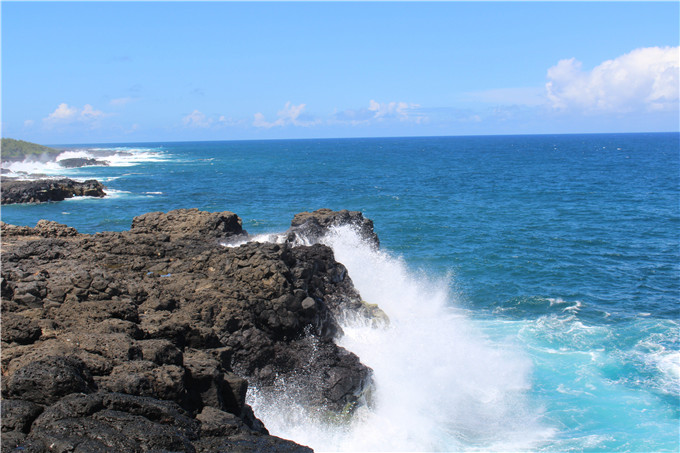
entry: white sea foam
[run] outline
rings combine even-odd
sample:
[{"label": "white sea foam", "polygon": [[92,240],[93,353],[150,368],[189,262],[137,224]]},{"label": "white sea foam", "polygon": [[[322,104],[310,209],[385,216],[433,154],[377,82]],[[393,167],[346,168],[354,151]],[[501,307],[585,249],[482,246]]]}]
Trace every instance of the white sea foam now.
[{"label": "white sea foam", "polygon": [[662,391],[674,395],[680,395],[680,352],[663,350],[655,354],[651,357],[656,366],[661,373],[661,378],[660,387]]},{"label": "white sea foam", "polygon": [[569,305],[561,310],[564,312],[570,312],[574,313],[579,311],[582,307],[582,303],[578,300],[572,303],[565,300],[561,298],[548,298],[550,306],[554,306]]},{"label": "white sea foam", "polygon": [[160,149],[152,148],[89,148],[85,149],[71,149],[61,152],[53,161],[27,160],[5,164],[5,168],[13,172],[15,176],[27,180],[33,174],[53,176],[58,175],[71,175],[79,169],[68,169],[61,166],[59,162],[66,159],[79,158],[95,159],[107,162],[108,166],[117,167],[128,167],[138,165],[145,162],[161,162],[173,157]]},{"label": "white sea foam", "polygon": [[359,408],[350,420],[342,424],[329,424],[294,401],[295,389],[286,388],[285,382],[273,396],[254,389],[247,398],[272,434],[292,439],[320,451],[449,451],[472,450],[524,450],[536,447],[553,435],[554,430],[541,422],[541,411],[526,397],[531,385],[532,362],[520,351],[511,345],[493,342],[479,333],[462,312],[452,308],[447,282],[436,280],[410,270],[402,260],[364,244],[352,229],[341,226],[323,240],[333,248],[337,260],[346,266],[355,285],[367,302],[378,304],[390,318],[390,326],[381,328],[364,323],[348,321],[342,326],[345,334],[339,341],[340,345],[358,355],[362,362],[373,369],[375,387],[372,393],[372,404]]},{"label": "white sea foam", "polygon": [[680,351],[675,347],[669,346],[677,341],[677,326],[673,326],[676,327],[666,332],[658,332],[652,333],[647,337],[637,343],[633,351],[633,356],[639,357],[646,365],[650,369],[655,369],[657,372],[654,385],[661,392],[676,396],[680,395]]},{"label": "white sea foam", "polygon": [[131,192],[127,191],[112,189],[108,188],[106,189],[105,190],[105,198],[122,198],[120,197],[131,195]]},{"label": "white sea foam", "polygon": [[62,171],[66,170],[55,161],[48,161],[46,162],[38,161],[25,160],[20,162],[12,162],[8,164],[4,164],[4,168],[7,168],[14,173],[10,176],[15,176],[19,179],[29,179],[31,174],[44,174],[50,176],[57,175],[64,172]]}]

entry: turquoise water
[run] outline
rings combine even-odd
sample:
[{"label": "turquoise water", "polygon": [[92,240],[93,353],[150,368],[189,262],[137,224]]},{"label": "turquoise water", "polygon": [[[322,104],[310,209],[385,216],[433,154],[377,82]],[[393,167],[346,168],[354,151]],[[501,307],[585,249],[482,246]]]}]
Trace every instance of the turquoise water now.
[{"label": "turquoise water", "polygon": [[[283,232],[296,212],[321,208],[360,210],[373,221],[388,259],[402,263],[422,294],[432,287],[442,289],[445,301],[475,334],[462,340],[454,331],[458,324],[437,324],[435,343],[451,338],[474,349],[480,344],[507,352],[503,357],[490,353],[472,365],[490,373],[507,373],[520,384],[509,390],[495,383],[494,392],[512,393],[535,417],[521,429],[531,443],[505,443],[483,433],[499,423],[513,424],[512,404],[502,419],[491,422],[487,410],[472,410],[467,416],[478,419],[474,429],[432,419],[443,426],[432,435],[444,438],[431,444],[414,434],[424,449],[452,450],[635,451],[679,451],[680,357],[678,322],[680,315],[680,138],[679,134],[630,134],[309,140],[123,144],[69,146],[70,155],[92,155],[92,147],[117,152],[110,167],[91,167],[64,171],[48,164],[31,170],[102,180],[111,191],[106,199],[75,199],[49,204],[3,206],[2,221],[33,226],[41,217],[67,224],[85,233],[128,229],[134,216],[151,211],[193,207],[211,211],[231,210],[239,215],[250,234]],[[464,363],[453,361],[443,382],[456,381],[454,369]],[[466,402],[452,385],[452,405]]]}]

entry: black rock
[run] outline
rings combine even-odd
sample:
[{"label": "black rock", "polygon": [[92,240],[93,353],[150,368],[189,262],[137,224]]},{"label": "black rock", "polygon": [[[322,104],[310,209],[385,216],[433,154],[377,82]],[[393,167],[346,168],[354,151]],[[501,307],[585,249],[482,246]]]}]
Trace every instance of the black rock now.
[{"label": "black rock", "polygon": [[[310,451],[305,447],[270,436],[245,401],[249,384],[263,391],[274,390],[282,379],[301,390],[294,396],[303,404],[339,414],[359,403],[371,385],[372,372],[356,356],[334,343],[341,331],[338,321],[347,311],[366,316],[365,307],[344,266],[336,261],[330,248],[321,244],[308,246],[250,242],[238,247],[222,247],[221,242],[247,237],[240,218],[231,212],[212,213],[184,209],[165,213],[151,213],[135,218],[129,231],[87,235],[55,222],[40,221],[35,228],[2,225],[2,396],[16,414],[11,416],[2,445],[18,445],[26,451],[43,451],[51,447],[64,451]],[[321,211],[297,226],[311,225],[317,232],[346,220],[354,224],[362,219],[358,213]],[[361,222],[366,232],[373,229],[367,220]]]},{"label": "black rock", "polygon": [[27,203],[32,203],[54,201],[59,201],[76,196],[88,196],[101,198],[105,196],[104,187],[101,183],[95,180],[88,180],[82,183],[66,178],[55,180],[48,179],[32,180],[2,180],[2,195],[1,200],[2,204]]},{"label": "black rock", "polygon": [[85,166],[108,166],[109,164],[107,161],[90,158],[68,158],[66,159],[62,159],[58,161],[60,166],[66,168],[77,168]]},{"label": "black rock", "polygon": [[369,219],[364,218],[362,213],[358,211],[349,211],[347,210],[335,211],[323,208],[312,212],[304,212],[296,214],[291,223],[291,228],[288,233],[293,237],[297,235],[302,237],[309,241],[314,242],[327,233],[332,227],[344,225],[350,225],[357,229],[362,237],[370,244],[377,248],[379,247],[379,239],[374,230],[373,222]]}]

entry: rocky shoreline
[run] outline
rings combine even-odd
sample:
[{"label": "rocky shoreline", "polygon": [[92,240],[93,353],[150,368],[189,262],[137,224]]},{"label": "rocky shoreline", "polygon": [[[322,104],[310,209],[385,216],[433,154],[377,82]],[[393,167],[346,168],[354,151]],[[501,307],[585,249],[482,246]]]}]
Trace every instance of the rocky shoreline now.
[{"label": "rocky shoreline", "polygon": [[85,196],[103,198],[106,194],[104,190],[105,186],[100,182],[93,179],[82,182],[78,182],[68,178],[54,179],[22,180],[16,180],[8,178],[3,178],[1,186],[1,204],[30,203],[36,203],[54,201],[60,201],[77,196]]},{"label": "rocky shoreline", "polygon": [[329,226],[350,223],[378,247],[372,223],[358,212],[322,210],[298,215],[279,243],[246,242],[238,247],[222,245],[247,241],[240,218],[231,212],[209,213],[193,209],[151,213],[134,218],[130,231],[80,234],[73,228],[42,220],[34,228],[2,225],[2,451],[180,451],[189,452],[238,451],[311,451],[306,447],[270,435],[245,401],[248,385],[270,390],[282,379],[297,386],[303,403],[331,416],[350,412],[371,387],[371,371],[355,355],[334,344],[341,331],[338,320],[346,311],[374,319],[380,310],[362,301],[343,265],[335,261],[332,250],[323,244],[299,245],[302,237],[320,236]]}]

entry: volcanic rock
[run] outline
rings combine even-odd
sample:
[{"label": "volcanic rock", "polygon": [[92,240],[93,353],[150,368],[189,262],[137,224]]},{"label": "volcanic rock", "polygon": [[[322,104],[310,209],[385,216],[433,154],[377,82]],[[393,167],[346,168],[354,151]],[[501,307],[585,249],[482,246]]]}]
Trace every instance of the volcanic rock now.
[{"label": "volcanic rock", "polygon": [[76,196],[105,197],[104,187],[101,183],[95,180],[88,180],[84,182],[79,182],[66,178],[55,180],[48,179],[32,180],[20,180],[2,179],[2,193],[1,204],[26,203],[33,203],[53,201],[59,201]]},{"label": "volcanic rock", "polygon": [[290,235],[301,237],[313,242],[325,235],[332,227],[344,225],[349,225],[355,228],[363,238],[365,240],[376,248],[379,248],[379,238],[375,232],[372,220],[364,218],[362,213],[358,211],[349,211],[347,210],[335,211],[323,208],[312,212],[304,212],[296,214],[291,223]]},{"label": "volcanic rock", "polygon": [[[63,225],[42,221],[34,228],[2,224],[2,340],[3,452],[18,446],[24,451],[66,450],[167,451],[310,451],[305,447],[269,435],[245,400],[249,384],[265,391],[284,381],[294,384],[301,403],[338,413],[354,406],[371,384],[371,371],[355,355],[336,345],[335,340],[342,332],[338,321],[346,312],[362,313],[363,303],[343,265],[335,261],[331,248],[320,244],[308,246],[250,242],[235,248],[221,245],[226,240],[247,237],[239,217],[230,212],[212,213],[184,209],[165,213],[151,213],[135,218],[129,231],[85,235]],[[349,218],[354,223],[358,215],[321,211],[321,220],[311,220],[317,230]]]},{"label": "volcanic rock", "polygon": [[108,166],[109,164],[107,161],[90,158],[68,158],[66,159],[62,159],[58,161],[60,166],[66,168],[77,168],[85,166]]}]

